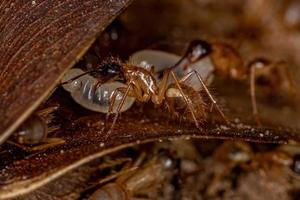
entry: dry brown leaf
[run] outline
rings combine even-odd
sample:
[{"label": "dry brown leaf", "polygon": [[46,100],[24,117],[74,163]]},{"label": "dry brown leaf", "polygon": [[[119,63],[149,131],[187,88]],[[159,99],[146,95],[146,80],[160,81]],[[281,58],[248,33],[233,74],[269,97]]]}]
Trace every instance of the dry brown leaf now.
[{"label": "dry brown leaf", "polygon": [[63,73],[75,63],[89,47],[99,33],[129,4],[130,0],[116,0],[112,1],[100,0],[95,0],[39,1],[25,0],[19,1],[3,0],[0,4],[0,72],[0,144],[4,142],[9,136],[42,101],[48,95],[58,82]]},{"label": "dry brown leaf", "polygon": [[[144,107],[143,112],[136,106],[124,113],[118,122],[112,135],[108,137],[106,132],[102,132],[103,125],[105,118],[105,114],[97,114],[89,112],[79,107],[61,91],[57,91],[53,97],[64,97],[59,102],[62,108],[59,113],[63,116],[69,116],[68,120],[64,121],[64,128],[55,134],[66,141],[65,144],[37,153],[30,154],[20,158],[11,156],[0,172],[0,198],[7,198],[27,193],[40,187],[62,176],[69,171],[95,159],[124,148],[142,143],[146,143],[151,141],[172,140],[180,137],[187,139],[193,138],[212,139],[216,138],[221,139],[240,140],[264,143],[300,143],[300,137],[292,129],[284,128],[279,129],[271,126],[263,128],[237,123],[232,126],[228,126],[218,119],[214,122],[210,121],[205,122],[201,130],[195,128],[194,124],[183,121],[181,122],[170,117],[171,115],[160,108],[154,108],[148,105]],[[15,156],[19,151],[12,149],[12,145],[4,149],[4,151],[10,152]]]}]

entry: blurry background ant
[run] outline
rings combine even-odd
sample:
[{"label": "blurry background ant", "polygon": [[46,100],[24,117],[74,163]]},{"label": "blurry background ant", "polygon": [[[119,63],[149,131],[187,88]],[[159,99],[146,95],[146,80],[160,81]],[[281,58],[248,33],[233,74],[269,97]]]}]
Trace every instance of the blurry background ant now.
[{"label": "blurry background ant", "polygon": [[[113,165],[100,166],[103,171],[103,167],[111,167],[116,164],[120,164],[123,162],[127,162],[120,171],[105,178],[101,180],[97,183],[92,186],[93,188],[102,186],[94,192],[88,199],[91,200],[101,199],[114,200],[137,199],[145,199],[152,198],[147,195],[152,193],[158,189],[166,180],[171,178],[174,173],[175,162],[171,157],[164,153],[159,153],[151,158],[147,158],[145,153],[142,153],[132,164],[131,159],[124,159],[119,162],[112,163]],[[106,183],[113,180],[115,180],[110,183]]]},{"label": "blurry background ant", "polygon": [[37,111],[28,118],[15,132],[7,142],[8,143],[16,146],[28,152],[44,150],[64,143],[64,140],[59,138],[48,138],[48,134],[60,128],[59,127],[50,125],[52,121],[53,116],[52,115],[53,112],[59,108],[54,106]]},{"label": "blurry background ant", "polygon": [[[96,166],[97,170],[87,183],[82,197],[93,199],[172,199],[197,199],[201,197],[209,199],[219,198],[223,194],[229,195],[235,192],[242,196],[246,184],[246,190],[259,191],[252,184],[256,182],[261,188],[261,190],[271,192],[273,196],[282,192],[277,193],[273,191],[276,187],[269,187],[269,184],[273,185],[283,184],[291,184],[291,180],[295,181],[295,184],[299,184],[299,156],[296,156],[299,150],[290,149],[290,146],[266,145],[253,144],[239,141],[219,141],[184,140],[179,139],[175,140],[152,144],[143,145],[139,147],[131,148],[121,152],[122,156],[115,159],[110,156],[106,159],[102,160],[101,164]],[[286,192],[290,186],[286,185]]]},{"label": "blurry background ant", "polygon": [[[270,192],[275,195],[273,190],[277,187],[268,187],[268,184],[273,184],[277,181],[277,184],[285,184],[282,182],[286,181],[285,177],[281,177],[282,174],[288,177],[299,183],[299,174],[294,169],[296,155],[295,152],[287,150],[288,148],[284,149],[280,146],[266,147],[265,145],[261,147],[262,149],[258,150],[261,146],[257,145],[239,141],[225,141],[223,144],[216,148],[213,153],[211,166],[206,173],[210,173],[210,181],[207,182],[206,193],[209,196],[213,196],[224,190],[231,188],[237,193],[243,188],[242,184],[247,182],[251,185],[253,180]],[[242,182],[237,182],[237,179],[242,179]],[[255,176],[255,180],[251,179]],[[263,183],[267,184],[262,186]]]},{"label": "blurry background ant", "polygon": [[253,114],[254,117],[258,125],[261,125],[256,101],[256,85],[261,85],[268,89],[268,94],[277,94],[281,92],[292,96],[297,94],[294,81],[292,79],[286,63],[284,61],[272,62],[261,58],[257,58],[245,65],[242,60],[238,52],[232,47],[224,43],[212,43],[202,40],[194,40],[189,45],[184,55],[176,64],[171,67],[171,69],[181,68],[184,70],[188,70],[189,65],[207,57],[209,57],[213,65],[213,70],[210,75],[218,75],[240,81],[248,81],[250,85],[250,90]]},{"label": "blurry background ant", "polygon": [[[127,98],[132,97],[139,101],[144,103],[150,101],[158,106],[166,104],[170,111],[173,111],[172,104],[170,103],[170,99],[178,98],[184,102],[197,128],[200,128],[200,122],[204,120],[206,115],[205,110],[205,104],[199,94],[196,107],[190,96],[183,91],[191,86],[185,84],[185,81],[191,77],[195,77],[198,81],[197,84],[200,84],[204,89],[213,104],[217,109],[225,121],[229,123],[227,119],[219,107],[216,101],[210,93],[199,73],[196,71],[191,72],[179,80],[176,74],[172,71],[168,69],[164,70],[162,79],[157,79],[154,72],[155,67],[147,68],[124,63],[117,60],[112,60],[101,64],[95,69],[76,75],[67,73],[61,84],[64,88],[72,93],[79,90],[79,95],[71,95],[80,104],[86,104],[94,99],[93,95],[101,95],[96,97],[104,107],[100,112],[107,113],[106,118],[106,127],[111,114],[115,112],[115,115],[111,126],[108,131],[109,134],[113,129],[120,113],[132,106]],[[107,89],[102,92],[96,92],[104,83],[112,84],[117,81],[127,85],[125,86],[116,87],[111,90],[108,85]],[[86,97],[84,88],[87,86],[88,79],[95,78],[97,82],[88,85],[90,91]],[[86,77],[81,83],[80,79],[89,74],[92,76]],[[170,74],[174,83],[170,84],[169,79]],[[121,98],[117,97],[121,94]]]}]

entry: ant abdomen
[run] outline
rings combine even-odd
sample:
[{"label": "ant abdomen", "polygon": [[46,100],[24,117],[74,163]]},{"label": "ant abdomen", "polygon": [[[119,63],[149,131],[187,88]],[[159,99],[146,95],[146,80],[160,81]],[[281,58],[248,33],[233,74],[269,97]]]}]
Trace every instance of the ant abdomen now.
[{"label": "ant abdomen", "polygon": [[[118,88],[127,87],[126,85],[120,82],[115,81],[111,82],[107,82],[99,85],[99,87],[94,87],[97,83],[97,79],[90,75],[86,74],[74,80],[69,83],[63,84],[64,89],[71,93],[73,100],[82,106],[90,110],[103,113],[108,113],[109,107],[111,102],[111,98],[114,91]],[[82,70],[77,68],[73,68],[66,73],[62,81],[63,82],[68,81],[86,72]],[[129,109],[135,101],[135,97],[129,97],[127,96],[125,100],[124,106],[122,106],[121,113]],[[115,112],[122,98],[123,93],[119,92],[116,96],[116,100],[115,104],[113,108],[113,112]]]},{"label": "ant abdomen", "polygon": [[[149,50],[143,50],[133,53],[130,58],[130,63],[140,66],[149,70],[151,66],[155,66],[155,71],[158,75],[158,79],[161,75],[160,72],[162,72],[167,68],[172,67],[180,61],[180,66],[173,69],[173,70],[179,78],[183,77],[194,70],[198,72],[204,80],[211,81],[207,80],[214,69],[211,61],[209,57],[206,57],[194,63],[190,64],[189,65],[188,60],[181,60],[180,56],[170,53],[162,51],[157,50],[153,50],[147,49]],[[199,91],[203,89],[197,78],[198,77],[193,76],[188,81],[187,79],[186,84],[192,87],[194,90]]]}]

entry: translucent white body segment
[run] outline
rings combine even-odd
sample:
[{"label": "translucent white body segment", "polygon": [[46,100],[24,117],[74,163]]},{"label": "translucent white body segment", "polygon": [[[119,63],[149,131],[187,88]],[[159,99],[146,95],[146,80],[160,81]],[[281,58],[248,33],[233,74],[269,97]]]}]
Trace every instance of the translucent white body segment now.
[{"label": "translucent white body segment", "polygon": [[[155,67],[155,72],[159,72],[167,68],[172,66],[178,62],[181,58],[180,56],[170,53],[162,51],[156,50],[142,50],[138,51],[131,55],[129,63],[136,65],[149,69],[153,66]],[[196,70],[200,75],[206,82],[208,85],[212,81],[212,77],[208,77],[212,74],[214,68],[212,63],[209,57],[206,57],[195,63],[190,65],[184,70],[182,65],[178,67],[174,70],[179,78],[183,77],[194,70]],[[195,75],[193,75],[184,83],[194,88],[197,92],[203,88]]]},{"label": "translucent white body segment", "polygon": [[[71,95],[75,102],[88,109],[94,111],[103,113],[107,113],[111,102],[111,98],[114,92],[118,88],[125,88],[128,86],[118,81],[105,83],[101,85],[95,91],[94,86],[97,81],[95,78],[87,74],[71,82],[72,83],[64,84],[63,87],[64,89],[71,93]],[[77,68],[73,68],[66,73],[62,80],[62,82],[68,81],[75,77],[85,72],[82,70]],[[122,106],[121,113],[127,110],[131,107],[135,100],[135,98],[131,97],[126,97],[124,105]],[[113,109],[115,113],[117,108],[120,103],[124,93],[117,92],[116,100]]]},{"label": "translucent white body segment", "polygon": [[167,52],[156,50],[142,50],[136,52],[130,56],[130,61],[128,61],[132,64],[140,66],[147,69],[150,69],[151,66],[155,66],[155,71],[157,72],[162,70],[175,64],[180,58],[179,56]]}]

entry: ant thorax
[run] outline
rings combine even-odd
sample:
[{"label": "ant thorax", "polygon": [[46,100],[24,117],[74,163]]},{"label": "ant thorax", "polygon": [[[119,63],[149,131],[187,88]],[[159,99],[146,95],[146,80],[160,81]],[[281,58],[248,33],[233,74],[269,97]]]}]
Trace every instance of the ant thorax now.
[{"label": "ant thorax", "polygon": [[[170,53],[158,50],[153,50],[147,49],[149,50],[142,50],[135,53],[131,55],[129,62],[134,65],[137,65],[146,69],[150,70],[153,65],[154,67],[157,80],[161,78],[163,70],[170,67],[175,65],[181,58],[180,56]],[[207,83],[211,83],[212,79],[209,77],[212,73],[214,68],[211,61],[209,57],[205,57],[197,62],[187,65],[188,61],[182,61],[180,65],[173,70],[179,78],[183,77],[194,70],[196,70]],[[202,87],[195,76],[187,80],[186,84],[193,88],[194,90],[198,91],[202,90]],[[171,83],[173,79],[169,79],[169,83]]]},{"label": "ant thorax", "polygon": [[[102,84],[95,88],[96,82],[97,84],[97,79],[90,75],[87,74],[78,78],[77,78],[69,83],[63,85],[64,89],[71,93],[73,100],[82,106],[90,110],[103,113],[107,113],[111,102],[111,97],[116,89],[122,87],[126,87],[125,84],[117,81],[107,82]],[[62,82],[68,81],[75,77],[80,75],[84,73],[83,69],[73,68],[66,73],[62,80]],[[121,110],[121,112],[128,110],[131,107],[135,100],[135,98],[131,97],[127,97],[124,105]],[[119,92],[116,96],[116,103],[113,109],[114,113],[121,100],[123,95],[123,94]]]}]

